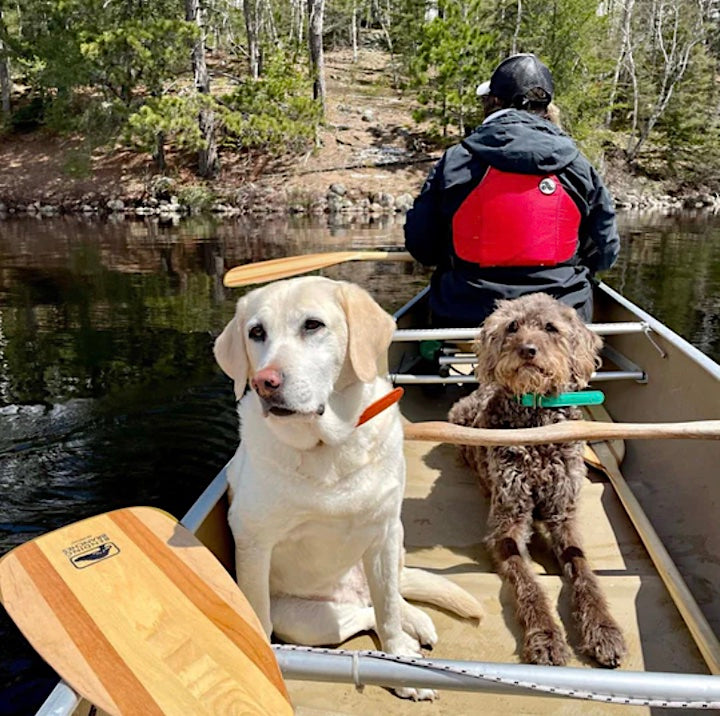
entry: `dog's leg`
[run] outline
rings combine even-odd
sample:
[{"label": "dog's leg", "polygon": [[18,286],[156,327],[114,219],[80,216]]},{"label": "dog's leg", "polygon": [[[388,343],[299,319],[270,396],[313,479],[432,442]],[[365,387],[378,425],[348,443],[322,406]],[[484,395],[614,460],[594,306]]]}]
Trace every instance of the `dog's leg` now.
[{"label": "dog's leg", "polygon": [[577,527],[574,508],[562,519],[554,519],[546,522],[554,551],[572,588],[572,599],[573,615],[580,629],[582,641],[580,649],[605,667],[617,667],[626,653],[626,647],[621,630],[611,615],[597,579],[584,555]]},{"label": "dog's leg", "polygon": [[403,630],[412,637],[416,639],[421,646],[432,647],[437,643],[437,634],[432,619],[423,611],[417,607],[407,602],[403,599],[401,603],[402,625]]},{"label": "dog's leg", "polygon": [[522,655],[524,661],[537,664],[550,665],[562,665],[566,663],[568,652],[562,631],[553,619],[548,601],[527,563],[522,553],[529,538],[531,522],[531,514],[519,518],[515,515],[504,515],[492,510],[489,519],[490,532],[486,538],[486,544],[496,564],[499,573],[512,589],[515,598],[516,614],[524,633],[524,641]]},{"label": "dog's leg", "polygon": [[[384,537],[371,545],[363,556],[363,564],[376,617],[376,628],[383,650],[389,653],[404,656],[422,657],[419,641],[402,629],[402,598],[400,592],[399,574],[402,562],[402,527],[398,520],[397,524],[390,527]],[[393,690],[399,697],[415,700],[433,700],[436,695],[435,691],[428,689],[417,689],[401,687]]]},{"label": "dog's leg", "polygon": [[271,615],[275,635],[284,641],[309,646],[336,645],[361,632],[375,629],[375,611],[370,605],[366,607],[356,603],[345,603],[306,599],[284,595],[271,597]]},{"label": "dog's leg", "polygon": [[269,639],[272,632],[272,625],[270,613],[270,601],[269,588],[271,555],[272,549],[254,545],[247,545],[236,540],[235,547],[236,576],[238,585],[259,619]]}]

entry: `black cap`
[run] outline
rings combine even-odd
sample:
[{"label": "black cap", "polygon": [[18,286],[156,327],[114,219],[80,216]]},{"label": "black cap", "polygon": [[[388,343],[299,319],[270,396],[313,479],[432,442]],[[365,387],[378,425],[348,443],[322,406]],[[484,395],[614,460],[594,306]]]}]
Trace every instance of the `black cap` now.
[{"label": "black cap", "polygon": [[[551,101],[554,90],[553,80],[549,69],[532,53],[515,54],[501,62],[492,74],[487,90],[481,85],[478,89],[478,93],[482,94],[489,93],[510,104],[516,104],[525,99],[531,90],[541,90],[541,97],[532,97],[533,101],[538,102]],[[486,92],[480,91],[481,86]]]}]

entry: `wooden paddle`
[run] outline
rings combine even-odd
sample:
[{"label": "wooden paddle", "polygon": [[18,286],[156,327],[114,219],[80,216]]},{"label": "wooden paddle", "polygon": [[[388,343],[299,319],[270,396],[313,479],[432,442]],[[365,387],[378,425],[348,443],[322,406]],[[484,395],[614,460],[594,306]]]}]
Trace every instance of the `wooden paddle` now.
[{"label": "wooden paddle", "polygon": [[287,278],[349,261],[375,261],[379,260],[412,261],[412,257],[409,253],[401,251],[377,251],[358,250],[352,251],[330,252],[293,256],[241,265],[231,269],[224,275],[223,284],[228,287],[237,287]]},{"label": "wooden paddle", "polygon": [[636,530],[678,610],[686,624],[711,673],[716,675],[720,673],[720,642],[701,610],[678,569],[621,471],[618,456],[613,443],[599,442],[585,446],[584,460],[593,467],[601,471],[607,476],[626,512]]},{"label": "wooden paddle", "polygon": [[64,527],[17,547],[0,560],[0,597],[11,617],[39,654],[80,694],[107,713],[144,716],[152,714],[293,714],[277,662],[257,617],[230,575],[199,541],[167,513],[150,507],[134,507],[106,513]]},{"label": "wooden paddle", "polygon": [[407,440],[435,441],[455,444],[489,446],[538,444],[587,440],[642,439],[720,439],[720,420],[697,421],[673,423],[617,423],[579,420],[532,428],[510,429],[493,429],[471,428],[440,421],[434,421],[404,424],[404,435]]}]

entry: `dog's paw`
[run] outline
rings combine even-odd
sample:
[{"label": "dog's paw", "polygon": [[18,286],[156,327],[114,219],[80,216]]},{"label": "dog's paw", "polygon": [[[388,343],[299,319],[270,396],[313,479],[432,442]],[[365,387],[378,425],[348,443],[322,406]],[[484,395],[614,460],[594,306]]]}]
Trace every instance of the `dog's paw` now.
[{"label": "dog's paw", "polygon": [[384,651],[389,654],[400,656],[418,657],[422,658],[421,646],[417,638],[410,635],[403,631],[396,636],[388,640],[383,646]]},{"label": "dog's paw", "polygon": [[431,648],[436,644],[438,639],[436,630],[433,622],[429,615],[420,609],[412,605],[406,603],[403,605],[402,620],[402,627],[404,632],[415,639],[423,646]]},{"label": "dog's paw", "polygon": [[569,656],[569,651],[562,634],[556,626],[542,630],[536,630],[526,633],[523,650],[523,660],[529,663],[544,665],[555,665],[560,666],[565,664]]},{"label": "dog's paw", "polygon": [[[415,658],[422,658],[423,656],[420,650],[420,645],[417,639],[402,631],[401,634],[388,640],[387,644],[384,647],[385,651],[390,654]],[[435,699],[437,695],[435,691],[430,689],[418,689],[406,687],[399,687],[392,690],[397,696],[415,701],[431,701]]]},{"label": "dog's paw", "polygon": [[583,641],[582,652],[595,659],[600,665],[610,668],[616,668],[621,662],[627,651],[625,640],[619,627],[613,622],[606,621],[595,625],[588,630]]},{"label": "dog's paw", "polygon": [[437,692],[431,689],[419,689],[404,687],[394,688],[393,691],[398,697],[415,701],[434,701],[437,696]]}]

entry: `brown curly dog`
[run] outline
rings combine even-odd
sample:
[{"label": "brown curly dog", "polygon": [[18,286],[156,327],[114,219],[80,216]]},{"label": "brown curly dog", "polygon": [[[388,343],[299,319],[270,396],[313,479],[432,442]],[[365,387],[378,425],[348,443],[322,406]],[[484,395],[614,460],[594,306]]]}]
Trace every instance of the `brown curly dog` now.
[{"label": "brown curly dog", "polygon": [[[527,548],[535,520],[545,526],[553,551],[572,587],[572,607],[582,638],[581,650],[605,666],[616,667],[627,650],[620,628],[611,616],[597,580],[582,551],[576,516],[577,499],[586,470],[582,442],[491,448],[461,446],[462,457],[479,474],[482,485],[491,498],[486,543],[499,572],[514,591],[516,613],[524,631],[523,659],[534,664],[565,664],[569,652],[561,630],[554,620],[547,600],[528,565]],[[601,340],[582,323],[575,311],[547,295],[540,293],[498,302],[497,309],[485,321],[476,342],[478,389],[452,406],[448,420],[459,425],[487,428],[535,427],[580,418],[580,411],[574,407],[522,407],[515,397],[525,393],[549,395],[585,388],[598,364]]]}]

